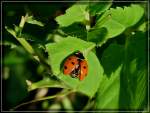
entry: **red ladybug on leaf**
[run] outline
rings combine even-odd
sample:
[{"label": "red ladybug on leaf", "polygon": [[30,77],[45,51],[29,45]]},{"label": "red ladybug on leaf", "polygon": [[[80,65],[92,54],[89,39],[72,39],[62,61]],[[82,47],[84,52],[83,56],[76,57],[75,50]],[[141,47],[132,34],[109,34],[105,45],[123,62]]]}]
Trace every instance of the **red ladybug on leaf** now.
[{"label": "red ladybug on leaf", "polygon": [[67,58],[64,63],[63,72],[65,75],[69,75],[74,78],[79,78],[79,80],[83,80],[87,74],[88,72],[88,66],[87,62],[84,57],[82,53],[80,52],[75,52],[75,53]]}]

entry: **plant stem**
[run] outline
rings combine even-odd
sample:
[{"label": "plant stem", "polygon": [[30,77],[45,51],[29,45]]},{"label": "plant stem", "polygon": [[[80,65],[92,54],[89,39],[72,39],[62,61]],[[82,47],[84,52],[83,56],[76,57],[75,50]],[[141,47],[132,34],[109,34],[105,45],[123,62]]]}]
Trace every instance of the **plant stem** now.
[{"label": "plant stem", "polygon": [[64,90],[66,91],[61,91],[63,92],[55,95],[54,95],[41,98],[30,101],[20,104],[15,107],[9,110],[12,111],[13,111],[18,108],[24,105],[25,105],[36,102],[44,100],[51,99],[58,97],[62,97],[67,95],[75,91],[73,90],[68,90],[70,91],[66,90],[68,91]]}]

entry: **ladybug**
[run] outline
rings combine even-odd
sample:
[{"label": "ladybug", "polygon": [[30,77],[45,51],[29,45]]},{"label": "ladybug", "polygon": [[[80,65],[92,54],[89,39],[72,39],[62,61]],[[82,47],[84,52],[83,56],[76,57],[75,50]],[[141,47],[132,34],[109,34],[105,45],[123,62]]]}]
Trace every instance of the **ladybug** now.
[{"label": "ladybug", "polygon": [[78,51],[79,52],[76,52],[72,55],[68,57],[65,61],[64,65],[63,72],[65,75],[69,75],[74,78],[79,78],[79,80],[83,80],[86,75],[87,75],[88,71],[88,66],[87,62],[84,57],[82,53]]}]

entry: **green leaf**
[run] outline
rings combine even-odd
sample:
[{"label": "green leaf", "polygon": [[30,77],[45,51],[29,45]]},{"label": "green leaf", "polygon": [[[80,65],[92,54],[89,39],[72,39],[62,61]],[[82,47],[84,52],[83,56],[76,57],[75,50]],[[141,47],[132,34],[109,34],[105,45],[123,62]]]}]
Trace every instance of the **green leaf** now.
[{"label": "green leaf", "polygon": [[43,23],[39,21],[34,19],[33,16],[29,16],[29,18],[28,16],[26,22],[28,23],[37,25],[43,27],[45,25]]},{"label": "green leaf", "polygon": [[[145,106],[147,106],[147,85],[147,68],[146,63],[147,65],[146,54],[146,38],[145,34],[141,32],[137,32],[136,34],[128,38],[127,43],[125,51],[125,56],[124,65],[121,77],[122,81],[121,80],[121,85],[120,108],[125,109],[135,109],[139,110],[143,108]],[[126,99],[126,102],[124,102],[123,98]]]},{"label": "green leaf", "polygon": [[88,74],[83,81],[79,81],[78,79],[72,78],[69,76],[67,76],[63,74],[62,74],[58,77],[62,80],[69,86],[77,91],[78,91],[85,94],[90,97],[93,97],[97,90],[99,86],[101,78],[102,78],[103,73],[103,69],[98,60],[96,56],[93,52],[91,52],[87,55],[88,69],[89,67],[88,72]]},{"label": "green leaf", "polygon": [[101,61],[104,68],[104,73],[105,73],[101,79],[100,85],[98,91],[96,101],[96,109],[118,109],[119,107],[119,103],[120,85],[120,73],[122,68],[123,56],[124,48],[121,46],[116,44],[112,44],[106,49],[105,49],[104,53],[103,53]]},{"label": "green leaf", "polygon": [[108,0],[106,1],[108,2],[95,2],[96,3],[90,2],[89,5],[89,12],[91,16],[97,15],[98,14],[99,15],[104,12],[108,9],[109,9],[112,3],[111,2],[113,0],[110,0],[110,1],[109,3]]},{"label": "green leaf", "polygon": [[102,56],[102,60],[101,61],[104,69],[104,73],[105,72],[107,76],[109,76],[114,72],[115,72],[118,67],[123,63],[124,57],[124,46],[116,44],[112,44],[106,49],[105,50]]},{"label": "green leaf", "polygon": [[146,71],[147,73],[146,62],[146,41],[145,34],[141,32],[137,32],[135,35],[128,37],[125,47],[115,44],[111,44],[104,52],[102,58],[102,66],[103,64],[105,74],[100,83],[100,85],[97,96],[96,107],[98,109],[124,109],[128,110],[131,109],[140,110],[146,106],[147,106],[147,78]]},{"label": "green leaf", "polygon": [[[103,71],[103,70],[96,56],[93,52],[89,52],[89,50],[90,50],[95,47],[95,44],[90,42],[86,42],[80,39],[75,38],[71,37],[68,37],[63,40],[57,43],[49,44],[46,45],[46,48],[48,52],[49,56],[49,63],[52,64],[52,68],[54,75],[57,75],[64,83],[70,87],[70,88],[83,93],[91,97],[95,94],[98,88],[100,82],[100,76],[102,75]],[[69,76],[63,74],[61,68],[62,70],[63,62],[66,58],[69,55],[78,50],[81,51],[85,57],[86,61],[87,60],[89,68],[88,74],[83,81],[79,81],[79,79],[72,78]],[[88,52],[88,55],[87,53]]]},{"label": "green leaf", "polygon": [[61,27],[65,27],[70,25],[76,22],[83,22],[86,18],[86,14],[87,14],[86,10],[87,6],[86,4],[76,4],[74,5],[68,9],[67,9],[65,14],[60,16],[56,17],[56,19],[55,19],[57,22]]},{"label": "green leaf", "polygon": [[16,35],[16,37],[19,37],[21,35],[22,29],[22,28],[14,24],[14,28]]},{"label": "green leaf", "polygon": [[67,35],[80,38],[84,40],[87,40],[87,34],[86,27],[85,26],[78,23],[73,23],[75,24],[71,24],[71,25],[66,27],[62,27],[61,30]]},{"label": "green leaf", "polygon": [[55,43],[51,43],[46,45],[46,50],[48,51],[49,57],[49,64],[53,65],[52,66],[53,74],[56,75],[60,74],[61,70],[60,72],[61,67],[62,69],[61,65],[65,59],[67,57],[74,52],[79,50],[80,51],[84,53],[82,54],[86,54],[86,51],[87,53],[90,49],[95,47],[95,44],[90,42],[87,42],[77,38],[73,37],[68,36],[70,37],[65,38],[59,42]]},{"label": "green leaf", "polygon": [[88,32],[87,36],[87,40],[93,42],[94,42],[100,46],[100,44],[101,46],[103,42],[104,44],[104,40],[107,33],[107,29],[103,27],[102,28],[92,29]]},{"label": "green leaf", "polygon": [[100,88],[99,86],[98,92],[96,98],[96,109],[118,109],[119,107],[119,100],[120,84],[120,74],[122,66],[121,64],[115,71],[116,72],[113,72],[109,78],[107,75],[103,75],[103,78],[100,79],[102,79],[100,83]]},{"label": "green leaf", "polygon": [[134,25],[140,20],[144,13],[144,12],[143,8],[139,5],[136,5],[134,4],[128,7],[124,7],[124,9],[120,7],[115,8],[117,9],[111,8],[111,9],[106,11],[104,15],[98,20],[95,27],[98,28],[105,27],[107,29],[108,33],[106,37],[106,40],[110,38],[112,38],[122,33],[125,29]]},{"label": "green leaf", "polygon": [[44,78],[43,80],[33,83],[30,85],[29,84],[28,91],[36,90],[34,89],[47,87],[52,88],[50,87],[55,88],[65,88],[67,87],[63,84],[62,84],[59,82],[55,80],[49,79],[51,78]]}]

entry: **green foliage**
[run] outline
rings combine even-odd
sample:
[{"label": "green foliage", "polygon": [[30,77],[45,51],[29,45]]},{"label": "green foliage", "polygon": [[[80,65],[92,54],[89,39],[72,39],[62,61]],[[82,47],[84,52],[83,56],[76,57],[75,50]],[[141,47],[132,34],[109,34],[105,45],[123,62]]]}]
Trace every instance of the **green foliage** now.
[{"label": "green foliage", "polygon": [[75,90],[83,93],[90,97],[93,97],[97,90],[101,79],[101,77],[103,73],[103,69],[99,63],[99,62],[95,55],[94,56],[94,52],[93,54],[92,52],[88,54],[87,59],[89,68],[87,76],[84,81],[79,81],[78,79],[74,79],[69,76],[67,76],[63,74],[61,74],[59,78],[63,80],[69,87],[74,89]]},{"label": "green foliage", "polygon": [[111,2],[107,2],[109,1],[107,0],[108,1],[103,3],[99,4],[101,3],[98,3],[94,2],[96,3],[92,2],[94,3],[89,3],[89,12],[91,16],[98,15],[102,14],[104,12],[110,8],[112,4],[111,1],[113,0],[108,0]]},{"label": "green foliage", "polygon": [[88,13],[86,11],[87,5],[85,4],[77,4],[73,5],[73,6],[66,10],[66,14],[62,15],[57,17],[56,20],[57,21],[59,25],[63,27],[68,26],[74,23],[75,22],[82,22],[86,20],[86,16]]},{"label": "green foliage", "polygon": [[[146,98],[147,94],[147,75],[146,70],[147,72],[146,59],[146,48],[145,44],[146,40],[146,36],[145,34],[141,32],[137,32],[136,34],[132,36],[127,40],[127,44],[125,50],[125,54],[124,65],[121,76],[123,80],[122,81],[121,85],[123,89],[121,90],[127,90],[127,92],[123,94],[124,91],[121,91],[121,97],[125,98],[128,100],[126,101],[129,109],[139,109],[143,108],[144,103],[143,103]],[[125,108],[124,102],[121,100],[120,99],[121,103],[121,107]]]},{"label": "green foliage", "polygon": [[106,39],[104,38],[107,34],[107,29],[104,27],[101,28],[93,29],[88,32],[87,35],[87,40],[94,42],[98,45],[100,46],[104,43],[102,42]]},{"label": "green foliage", "polygon": [[[96,108],[99,109],[119,109],[119,103],[120,81],[120,74],[122,67],[122,62],[124,55],[123,53],[124,49],[121,45],[115,44],[111,44],[104,52],[102,58],[102,64],[104,68],[104,74],[100,84],[97,96],[96,103]],[[113,57],[112,55],[113,53]]]},{"label": "green foliage", "polygon": [[104,74],[100,83],[99,89],[97,94],[96,103],[96,109],[119,109],[119,100],[120,84],[120,72],[122,68],[121,64],[110,76],[111,77],[107,77],[109,76]]},{"label": "green foliage", "polygon": [[[38,19],[32,15],[32,8],[26,7],[27,14],[25,16],[19,15],[18,18],[22,17],[19,24],[8,24],[8,19],[6,22],[4,37],[8,37],[1,42],[8,52],[5,53],[3,62],[4,66],[4,74],[3,76],[4,82],[8,83],[6,91],[6,105],[5,109],[9,109],[13,107],[17,108],[27,104],[43,100],[46,100],[41,105],[41,109],[48,110],[56,109],[57,110],[81,110],[79,106],[82,102],[83,106],[83,110],[116,110],[117,113],[122,109],[129,111],[130,110],[143,110],[147,109],[148,88],[146,58],[147,51],[146,46],[146,32],[149,31],[145,28],[148,23],[143,15],[146,13],[144,7],[140,4],[127,3],[127,5],[123,5],[116,4],[111,1],[103,3],[103,2],[96,3],[92,2],[82,3],[74,3],[65,5],[66,10],[64,12],[62,5],[56,7],[46,4],[47,8],[51,7],[55,9],[51,11],[46,11],[52,9],[46,9],[43,17]],[[72,78],[71,76],[63,74],[63,64],[67,57],[76,52],[76,51],[80,51],[83,55],[88,64],[88,75],[81,81],[77,78]],[[34,100],[20,104],[20,101],[27,96],[27,90],[29,94],[36,90],[36,95],[43,95],[45,96],[38,98]],[[41,94],[37,89],[41,89],[47,87],[49,91],[47,91],[45,95]],[[18,98],[18,93],[15,88],[18,84],[19,92],[22,92]],[[37,9],[43,12],[43,9],[37,8]],[[10,26],[13,25],[13,29],[6,26]],[[12,104],[12,106],[7,106],[7,104]],[[30,27],[36,28],[32,30]],[[37,37],[41,37],[40,41]],[[49,20],[46,23],[45,20]],[[8,96],[10,92],[11,96]],[[15,107],[18,103],[19,105]],[[50,99],[50,101],[46,101]]]},{"label": "green foliage", "polygon": [[134,25],[140,20],[144,13],[144,11],[142,7],[138,5],[135,5],[135,4],[128,7],[123,7],[125,8],[118,7],[114,9],[115,8],[110,8],[110,10],[107,10],[102,17],[99,18],[97,22],[95,27],[98,28],[104,27],[106,28],[108,32],[106,38],[105,36],[105,40],[110,39],[108,38],[112,38],[120,34],[126,29],[129,27],[133,26]]},{"label": "green foliage", "polygon": [[29,16],[26,21],[28,23],[37,25],[43,27],[45,25],[43,23],[34,19],[33,16]]}]

